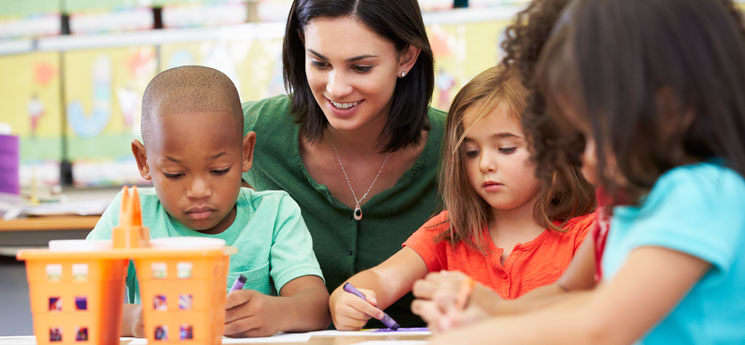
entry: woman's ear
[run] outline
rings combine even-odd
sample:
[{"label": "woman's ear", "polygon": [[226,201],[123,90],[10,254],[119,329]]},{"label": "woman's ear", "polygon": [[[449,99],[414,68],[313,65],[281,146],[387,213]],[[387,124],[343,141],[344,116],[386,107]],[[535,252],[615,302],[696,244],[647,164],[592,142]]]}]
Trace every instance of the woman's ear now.
[{"label": "woman's ear", "polygon": [[418,57],[421,50],[413,45],[408,45],[399,55],[399,64],[397,72],[399,77],[405,77],[413,67],[416,62]]},{"label": "woman's ear", "polygon": [[140,174],[143,179],[148,180],[152,179],[147,162],[147,158],[146,151],[144,145],[140,141],[135,139],[131,144],[131,149],[136,161],[138,168]]}]

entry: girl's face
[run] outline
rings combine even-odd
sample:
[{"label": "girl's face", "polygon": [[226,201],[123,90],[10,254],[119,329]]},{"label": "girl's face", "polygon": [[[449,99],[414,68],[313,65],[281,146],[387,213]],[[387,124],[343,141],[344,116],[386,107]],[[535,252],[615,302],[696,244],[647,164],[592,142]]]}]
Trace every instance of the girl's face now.
[{"label": "girl's face", "polygon": [[[572,124],[585,138],[585,147],[581,158],[582,162],[581,170],[584,177],[588,182],[596,186],[599,182],[598,169],[598,160],[596,144],[590,125],[585,117],[580,116],[575,107],[567,104],[562,104],[562,110],[567,122]],[[606,167],[604,171],[605,175],[610,178],[619,185],[623,185],[625,180],[618,170],[616,165],[615,156],[610,148],[607,144],[604,152],[606,159]]]},{"label": "girl's face", "polygon": [[362,23],[351,17],[317,18],[312,20],[305,26],[304,37],[306,56],[305,70],[311,91],[326,117],[331,127],[342,130],[354,130],[375,122],[382,129],[387,119],[397,78],[402,71],[408,72],[407,66],[399,66],[399,54],[392,42],[378,35]]},{"label": "girl's face", "polygon": [[501,103],[487,115],[477,120],[473,119],[480,113],[475,109],[467,110],[464,115],[463,124],[467,134],[461,147],[463,157],[470,184],[481,198],[487,202],[493,209],[508,210],[516,209],[529,203],[536,197],[540,189],[540,184],[535,175],[535,166],[530,160],[530,154],[520,121],[516,116],[512,115],[506,104]]}]

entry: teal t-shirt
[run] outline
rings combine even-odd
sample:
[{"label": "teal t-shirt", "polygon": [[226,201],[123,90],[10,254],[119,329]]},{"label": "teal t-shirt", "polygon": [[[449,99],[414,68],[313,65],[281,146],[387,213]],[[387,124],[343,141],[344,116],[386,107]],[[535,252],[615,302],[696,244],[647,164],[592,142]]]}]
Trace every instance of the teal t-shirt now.
[{"label": "teal t-shirt", "polygon": [[[139,191],[144,226],[148,227],[152,238],[184,236],[193,236],[217,238],[225,240],[226,244],[237,248],[238,252],[230,257],[226,291],[240,273],[248,278],[243,289],[251,289],[269,295],[276,295],[286,283],[301,276],[314,275],[323,278],[319,265],[314,254],[310,235],[300,213],[300,209],[288,194],[282,191],[269,191],[257,192],[248,188],[242,188],[236,202],[236,217],[232,224],[222,233],[213,235],[202,233],[185,227],[170,216],[162,206],[153,188],[144,188]],[[119,222],[119,213],[122,197],[120,192],[107,209],[86,239],[110,239],[112,230]],[[131,303],[140,303],[139,291],[134,265],[130,263],[127,279],[128,299]]]},{"label": "teal t-shirt", "polygon": [[639,344],[745,344],[745,179],[731,169],[712,163],[701,163],[672,169],[660,177],[649,194],[639,206],[623,206],[614,208],[608,239],[602,262],[605,278],[610,279],[616,274],[632,250],[639,247],[650,246],[663,247],[688,254],[710,263],[712,267],[669,314],[640,340]]},{"label": "teal t-shirt", "polygon": [[[362,206],[363,217],[359,222],[352,218],[353,210],[333,197],[327,187],[316,182],[306,169],[300,154],[299,143],[300,137],[299,126],[289,112],[290,97],[283,95],[243,104],[244,116],[244,134],[251,130],[256,132],[253,168],[242,177],[257,190],[285,190],[299,204],[304,219],[313,238],[314,249],[324,274],[328,290],[332,291],[347,279],[356,273],[377,265],[397,252],[408,237],[430,218],[441,211],[442,205],[437,186],[437,175],[440,163],[446,113],[430,108],[428,115],[431,128],[428,132],[426,144],[412,168],[401,176],[394,186],[371,197]],[[403,326],[411,327],[424,324],[419,317],[410,312],[412,298],[410,293],[385,310]],[[383,327],[375,319],[368,327]]]}]

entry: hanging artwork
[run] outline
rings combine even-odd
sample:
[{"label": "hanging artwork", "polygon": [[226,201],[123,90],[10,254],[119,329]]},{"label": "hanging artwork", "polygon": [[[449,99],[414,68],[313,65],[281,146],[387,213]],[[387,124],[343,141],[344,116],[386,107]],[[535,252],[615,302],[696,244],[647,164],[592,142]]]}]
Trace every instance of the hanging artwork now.
[{"label": "hanging artwork", "polygon": [[18,135],[20,142],[20,185],[30,185],[32,179],[41,185],[59,185],[59,163],[62,158],[62,131],[59,52],[38,52],[36,53],[0,56],[0,104],[3,104],[3,111],[0,115],[0,122],[8,123],[13,134]]},{"label": "hanging artwork", "polygon": [[155,74],[157,66],[154,47],[150,46],[72,51],[66,52],[64,57],[65,85],[65,105],[67,125],[65,132],[67,139],[67,157],[73,164],[74,185],[105,185],[143,182],[139,176],[130,149],[131,141],[140,136],[140,118],[141,96],[147,84]]}]

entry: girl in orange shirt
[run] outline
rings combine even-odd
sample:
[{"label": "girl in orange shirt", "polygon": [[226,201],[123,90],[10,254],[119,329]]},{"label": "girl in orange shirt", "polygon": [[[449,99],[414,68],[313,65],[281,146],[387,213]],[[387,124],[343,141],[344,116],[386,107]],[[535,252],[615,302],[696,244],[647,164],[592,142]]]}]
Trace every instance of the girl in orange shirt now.
[{"label": "girl in orange shirt", "polygon": [[537,178],[520,118],[529,94],[516,73],[497,66],[484,71],[463,87],[453,101],[447,120],[445,151],[440,176],[440,186],[446,210],[432,218],[408,239],[401,250],[379,265],[355,275],[347,281],[358,288],[366,300],[344,290],[344,283],[332,293],[329,303],[333,322],[338,330],[354,330],[362,328],[370,318],[383,319],[384,309],[410,291],[414,282],[432,272],[443,270],[456,270],[464,272],[478,282],[494,290],[503,298],[515,298],[537,287],[553,283],[565,270],[593,222],[594,197],[592,188],[577,168],[567,167],[550,172],[552,184],[542,186]]}]

